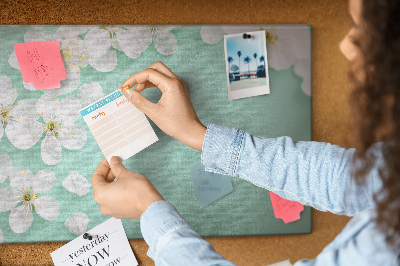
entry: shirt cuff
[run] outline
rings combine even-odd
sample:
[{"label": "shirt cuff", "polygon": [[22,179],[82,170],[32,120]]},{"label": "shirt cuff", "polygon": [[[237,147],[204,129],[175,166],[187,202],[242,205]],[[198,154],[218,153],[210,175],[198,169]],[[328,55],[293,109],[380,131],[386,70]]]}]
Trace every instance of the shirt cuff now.
[{"label": "shirt cuff", "polygon": [[182,227],[187,227],[191,228],[187,221],[182,217],[173,205],[164,200],[160,200],[152,203],[145,211],[140,218],[140,223],[141,231],[145,241],[149,245],[149,249],[147,255],[154,260],[157,255],[157,246],[161,238],[168,232],[172,230],[176,230]]},{"label": "shirt cuff", "polygon": [[244,142],[244,131],[230,128],[213,124],[209,124],[207,129],[202,148],[201,163],[205,166],[205,170],[208,171],[235,177],[237,176],[237,169],[239,164],[239,160]]}]

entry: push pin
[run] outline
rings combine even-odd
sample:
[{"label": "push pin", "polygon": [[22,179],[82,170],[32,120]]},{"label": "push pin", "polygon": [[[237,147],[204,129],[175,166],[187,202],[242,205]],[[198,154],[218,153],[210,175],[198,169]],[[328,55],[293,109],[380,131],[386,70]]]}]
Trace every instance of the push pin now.
[{"label": "push pin", "polygon": [[93,240],[91,239],[96,238],[96,236],[93,236],[87,233],[84,233],[83,236],[84,239]]},{"label": "push pin", "polygon": [[248,39],[249,38],[250,40],[251,36],[252,35],[244,33],[243,36],[244,39]]}]

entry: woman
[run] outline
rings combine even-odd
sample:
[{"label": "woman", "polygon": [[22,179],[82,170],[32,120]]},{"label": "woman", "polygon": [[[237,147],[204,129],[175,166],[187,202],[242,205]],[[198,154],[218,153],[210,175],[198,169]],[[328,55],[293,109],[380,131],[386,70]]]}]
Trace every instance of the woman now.
[{"label": "woman", "polygon": [[[400,25],[398,18],[400,11],[400,0],[350,0],[349,9],[353,22],[353,27],[340,45],[341,51],[352,64],[351,77],[354,88],[351,99],[354,135],[357,141],[357,149],[345,149],[325,143],[309,142],[295,142],[287,137],[268,139],[251,136],[243,131],[214,125],[202,126],[191,103],[185,83],[159,61],[145,70],[130,77],[121,87],[125,96],[159,126],[166,133],[192,148],[202,151],[202,162],[209,170],[245,179],[290,200],[294,200],[321,210],[354,217],[332,243],[327,246],[315,260],[301,260],[294,265],[399,265],[400,245],[400,144]],[[117,157],[112,157],[109,166],[105,159],[100,163],[92,178],[95,199],[103,213],[118,218],[140,219],[142,233],[149,247],[148,255],[154,259],[157,265],[233,265],[218,254],[208,242],[202,240],[171,204],[165,201],[147,178],[126,169]],[[154,85],[162,91],[162,98],[155,104],[150,102],[139,92]],[[136,85],[136,90],[129,89]]]}]

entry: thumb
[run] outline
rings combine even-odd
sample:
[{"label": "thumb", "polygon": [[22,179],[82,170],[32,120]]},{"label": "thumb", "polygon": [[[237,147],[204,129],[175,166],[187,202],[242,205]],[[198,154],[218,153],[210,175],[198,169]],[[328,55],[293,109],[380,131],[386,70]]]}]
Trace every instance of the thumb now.
[{"label": "thumb", "polygon": [[117,179],[118,179],[121,177],[122,177],[123,172],[128,171],[124,165],[123,166],[122,161],[120,157],[114,156],[110,159],[110,167],[112,172]]},{"label": "thumb", "polygon": [[126,98],[129,99],[132,104],[141,111],[145,113],[146,114],[151,111],[154,104],[145,97],[139,92],[135,90],[131,89],[126,89],[122,91],[124,92],[123,93]]}]

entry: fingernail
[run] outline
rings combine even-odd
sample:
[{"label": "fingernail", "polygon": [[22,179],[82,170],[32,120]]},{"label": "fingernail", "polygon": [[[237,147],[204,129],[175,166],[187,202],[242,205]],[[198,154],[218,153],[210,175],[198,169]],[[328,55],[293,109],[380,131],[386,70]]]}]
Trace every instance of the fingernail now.
[{"label": "fingernail", "polygon": [[121,86],[120,90],[121,88],[121,92],[123,92],[125,90],[130,89],[129,85],[123,87]]},{"label": "fingernail", "polygon": [[122,161],[120,157],[114,156],[110,159],[110,164],[117,164],[122,163]]},{"label": "fingernail", "polygon": [[130,100],[132,96],[133,93],[131,89],[126,89],[128,90],[124,90],[123,93],[128,100]]}]

